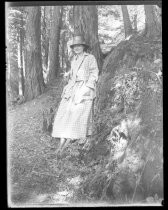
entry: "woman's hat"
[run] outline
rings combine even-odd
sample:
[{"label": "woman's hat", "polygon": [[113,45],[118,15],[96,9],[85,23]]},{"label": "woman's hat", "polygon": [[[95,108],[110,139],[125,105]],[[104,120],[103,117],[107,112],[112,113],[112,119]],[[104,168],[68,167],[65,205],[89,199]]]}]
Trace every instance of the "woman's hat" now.
[{"label": "woman's hat", "polygon": [[80,45],[78,44],[83,45],[87,48],[89,48],[89,45],[86,44],[84,40],[83,36],[79,35],[75,36],[74,35],[72,45],[69,46],[72,48],[76,45]]}]

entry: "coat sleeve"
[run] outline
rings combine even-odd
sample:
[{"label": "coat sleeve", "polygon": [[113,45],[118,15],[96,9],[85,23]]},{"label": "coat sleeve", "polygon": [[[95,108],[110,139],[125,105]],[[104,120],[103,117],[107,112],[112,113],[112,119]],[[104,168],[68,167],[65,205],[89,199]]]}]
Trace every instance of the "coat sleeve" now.
[{"label": "coat sleeve", "polygon": [[72,69],[71,69],[66,73],[68,74],[68,78],[71,79],[72,77]]},{"label": "coat sleeve", "polygon": [[89,62],[88,60],[89,64],[88,66],[89,70],[89,77],[87,83],[86,81],[86,86],[91,88],[94,89],[95,89],[96,83],[96,82],[98,79],[98,75],[99,71],[96,59],[94,59],[96,58],[92,55],[89,56]]},{"label": "coat sleeve", "polygon": [[73,59],[72,57],[71,66],[69,70],[68,69],[67,75],[68,79],[72,79],[72,63]]}]

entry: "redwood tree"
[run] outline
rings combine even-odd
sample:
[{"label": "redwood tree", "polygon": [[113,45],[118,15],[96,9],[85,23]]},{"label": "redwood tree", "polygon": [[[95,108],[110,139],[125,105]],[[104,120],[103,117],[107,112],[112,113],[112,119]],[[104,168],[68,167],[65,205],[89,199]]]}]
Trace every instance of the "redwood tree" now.
[{"label": "redwood tree", "polygon": [[23,12],[22,10],[21,20],[21,24],[19,32],[19,38],[20,44],[19,48],[20,52],[20,67],[19,65],[20,69],[20,76],[22,91],[22,95],[24,95],[24,82],[25,78],[24,80],[23,65],[23,54],[24,38],[24,23],[23,16]]},{"label": "redwood tree", "polygon": [[51,13],[50,10],[51,12],[51,6],[45,6],[41,7],[42,18],[41,25],[41,30],[42,36],[41,36],[42,56],[42,65],[43,65],[45,70],[47,69],[48,63],[48,59],[49,43],[49,25]]},{"label": "redwood tree", "polygon": [[102,55],[99,43],[98,34],[98,18],[97,7],[94,5],[90,5],[88,6],[74,6],[74,33],[77,34],[83,34],[86,41],[89,45],[91,50],[91,53],[96,57],[100,71],[101,71],[102,59]]},{"label": "redwood tree", "polygon": [[41,16],[40,7],[28,7],[27,10],[28,13],[28,17],[26,27],[26,36],[25,63],[25,97],[26,101],[28,101],[36,97],[42,93],[44,89],[44,81],[42,71],[41,49],[41,45],[40,40],[41,35],[40,20]]},{"label": "redwood tree", "polygon": [[62,23],[62,6],[56,6],[53,8],[52,25],[51,23],[50,39],[49,48],[48,71],[49,71],[47,80],[48,84],[52,82],[52,80],[56,78],[59,74],[59,70],[60,66],[59,61],[59,47],[60,35],[60,31]]},{"label": "redwood tree", "polygon": [[128,10],[126,5],[121,5],[122,12],[123,16],[124,27],[125,33],[125,38],[132,34],[133,31],[131,23],[129,16]]},{"label": "redwood tree", "polygon": [[161,24],[158,18],[154,9],[154,5],[144,5],[145,14],[146,20],[145,32],[146,36],[151,38],[157,36],[157,35],[161,35]]}]

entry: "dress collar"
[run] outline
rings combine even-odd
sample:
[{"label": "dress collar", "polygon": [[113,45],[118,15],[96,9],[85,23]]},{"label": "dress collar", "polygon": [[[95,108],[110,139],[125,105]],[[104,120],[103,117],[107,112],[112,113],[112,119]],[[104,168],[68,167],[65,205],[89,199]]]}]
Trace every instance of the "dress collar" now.
[{"label": "dress collar", "polygon": [[[84,52],[82,56],[80,57],[83,58],[84,56],[88,56],[90,54],[85,52]],[[75,54],[75,60],[79,59],[78,58],[77,54],[76,56]]]},{"label": "dress collar", "polygon": [[88,56],[89,54],[90,53],[84,52],[84,56]]}]

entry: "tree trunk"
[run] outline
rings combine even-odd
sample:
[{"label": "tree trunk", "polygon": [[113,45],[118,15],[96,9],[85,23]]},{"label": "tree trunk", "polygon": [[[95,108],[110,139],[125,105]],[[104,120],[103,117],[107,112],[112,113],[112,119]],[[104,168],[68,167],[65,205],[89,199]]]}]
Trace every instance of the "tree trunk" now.
[{"label": "tree trunk", "polygon": [[60,32],[62,21],[62,6],[56,6],[54,7],[53,16],[53,21],[51,25],[50,39],[49,48],[49,57],[48,62],[49,60],[48,67],[49,71],[47,81],[48,79],[47,83],[50,84],[57,76],[58,78],[60,65],[59,62],[59,46],[60,36]]},{"label": "tree trunk", "polygon": [[7,85],[6,83],[7,87],[7,93],[11,94],[12,90],[11,92],[11,82],[10,84],[11,70],[10,59],[10,55],[9,46],[6,50],[6,62],[7,64],[6,69],[7,67],[6,73],[6,77]]},{"label": "tree trunk", "polygon": [[91,5],[87,6],[74,6],[74,29],[74,33],[76,34],[78,33],[83,34],[86,42],[90,46],[91,52],[96,58],[100,72],[101,72],[102,62],[102,54],[99,43],[98,36],[98,20],[97,7],[94,5]]},{"label": "tree trunk", "polygon": [[158,20],[154,10],[154,6],[152,5],[144,5],[145,15],[146,19],[145,34],[148,37],[152,38],[156,36],[161,35],[161,25]]},{"label": "tree trunk", "polygon": [[21,83],[22,91],[22,95],[24,95],[24,81],[23,66],[23,48],[24,42],[23,27],[23,16],[21,17],[21,21],[20,36],[20,69]]},{"label": "tree trunk", "polygon": [[62,41],[61,39],[62,45],[61,44],[62,49],[61,50],[62,54],[61,52],[62,66],[63,71],[64,70],[66,66],[66,64],[65,57],[66,57],[65,53],[66,47],[65,49],[66,45],[65,47],[66,43],[65,34],[65,30],[62,34]]},{"label": "tree trunk", "polygon": [[[42,59],[42,63],[44,67],[43,71],[44,69],[46,72],[48,65],[48,58],[49,42],[48,28],[48,19],[51,19],[47,17],[50,15],[50,7],[48,8],[47,9],[45,5],[43,8],[42,6],[42,13],[43,11],[42,15],[43,13],[42,18],[42,48],[43,54]],[[49,15],[47,14],[48,12],[49,14]]]},{"label": "tree trunk", "polygon": [[125,38],[132,34],[133,31],[131,23],[129,16],[128,10],[126,5],[121,5],[122,12],[123,16],[124,27],[125,33]]},{"label": "tree trunk", "polygon": [[21,81],[21,50],[20,37],[18,37],[17,47],[18,45],[17,50],[18,54],[17,59],[18,64],[19,78],[18,82],[19,90],[19,95],[23,95]]},{"label": "tree trunk", "polygon": [[28,101],[36,97],[42,93],[44,89],[44,81],[42,71],[41,47],[40,39],[41,33],[40,22],[41,16],[40,7],[28,7],[28,18],[26,28],[26,39],[25,60],[25,100]]}]

